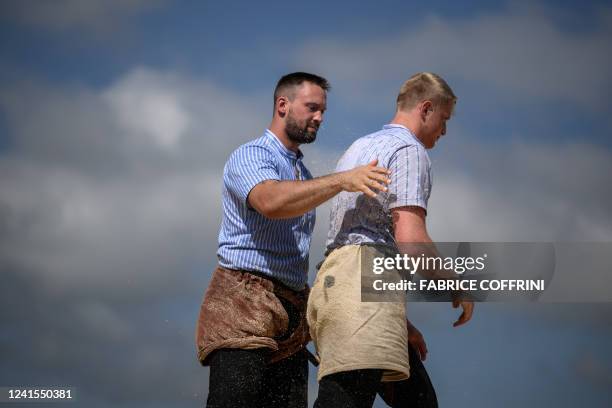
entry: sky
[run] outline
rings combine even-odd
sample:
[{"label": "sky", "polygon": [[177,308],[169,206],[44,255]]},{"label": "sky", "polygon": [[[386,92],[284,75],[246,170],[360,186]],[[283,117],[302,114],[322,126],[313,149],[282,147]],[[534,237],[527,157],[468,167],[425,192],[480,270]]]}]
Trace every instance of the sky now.
[{"label": "sky", "polygon": [[[194,334],[198,308],[216,262],[223,164],[234,148],[261,135],[271,119],[273,86],[282,74],[299,70],[318,73],[332,82],[327,111],[316,142],[303,148],[308,167],[315,176],[331,172],[341,153],[356,138],[377,130],[393,117],[395,97],[402,82],[417,71],[434,71],[446,79],[459,98],[445,136],[430,154],[433,165],[433,187],[427,219],[430,235],[437,241],[612,242],[612,111],[609,100],[612,89],[612,7],[606,2],[541,1],[475,2],[428,1],[326,2],[286,2],[97,0],[9,1],[0,2],[0,357],[0,386],[72,386],[78,398],[71,406],[108,407],[202,406],[207,394],[208,369],[200,367],[195,356]],[[458,312],[439,302],[408,305],[409,316],[424,334],[430,352],[426,364],[442,406],[469,407],[609,406],[612,399],[612,306],[607,302],[505,304],[477,303],[473,320],[463,328],[450,327]],[[315,278],[314,266],[322,257],[330,207],[320,206],[311,251],[310,282]],[[612,293],[612,282],[606,270],[594,283],[605,293]],[[311,368],[309,402],[316,397],[316,372]],[[587,266],[573,271],[590,278]]]}]

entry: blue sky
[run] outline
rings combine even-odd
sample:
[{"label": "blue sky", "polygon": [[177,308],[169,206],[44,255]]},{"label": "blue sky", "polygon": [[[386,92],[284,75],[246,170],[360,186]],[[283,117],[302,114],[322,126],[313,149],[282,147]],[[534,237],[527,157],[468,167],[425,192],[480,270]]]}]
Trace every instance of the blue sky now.
[{"label": "blue sky", "polygon": [[[459,97],[456,113],[438,147],[432,151],[434,182],[428,218],[429,233],[438,241],[612,241],[612,119],[609,97],[612,86],[611,27],[612,9],[607,2],[365,2],[254,3],[248,2],[61,0],[53,3],[6,1],[0,5],[0,267],[4,285],[0,286],[0,349],[3,355],[0,385],[68,384],[77,387],[82,406],[200,406],[205,399],[208,373],[196,363],[192,336],[199,303],[215,263],[216,237],[220,220],[221,169],[231,150],[260,134],[270,121],[273,85],[283,73],[304,69],[326,76],[332,84],[325,121],[316,143],[303,149],[309,167],[316,176],[330,172],[343,149],[355,138],[379,129],[393,114],[395,96],[402,82],[415,71],[429,70],[444,76]],[[473,322],[459,330],[451,327],[456,311],[441,303],[409,306],[411,317],[423,331],[431,352],[427,363],[443,406],[608,406],[612,398],[612,354],[607,346],[612,333],[610,303],[477,305]],[[322,256],[329,206],[320,207],[311,256],[315,264]],[[312,371],[311,402],[317,393]]]}]

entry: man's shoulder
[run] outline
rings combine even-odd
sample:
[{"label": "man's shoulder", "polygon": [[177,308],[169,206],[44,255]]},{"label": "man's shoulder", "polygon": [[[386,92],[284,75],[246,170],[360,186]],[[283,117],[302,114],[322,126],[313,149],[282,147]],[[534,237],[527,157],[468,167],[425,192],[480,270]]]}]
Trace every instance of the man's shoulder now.
[{"label": "man's shoulder", "polygon": [[251,156],[272,155],[274,151],[271,146],[269,139],[264,135],[249,141],[241,145],[234,150],[229,156],[228,161],[239,160],[248,160],[253,158]]},{"label": "man's shoulder", "polygon": [[401,149],[406,148],[414,147],[425,152],[424,147],[413,137],[407,133],[394,128],[384,128],[366,135],[359,138],[354,141],[347,151],[370,149],[375,149],[379,151],[384,151],[392,153]]}]

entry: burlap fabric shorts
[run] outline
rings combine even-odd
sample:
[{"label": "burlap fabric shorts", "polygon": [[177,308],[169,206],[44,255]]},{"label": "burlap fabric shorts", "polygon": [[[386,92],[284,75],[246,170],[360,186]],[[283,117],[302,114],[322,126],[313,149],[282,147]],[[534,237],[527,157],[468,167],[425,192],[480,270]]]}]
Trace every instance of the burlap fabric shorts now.
[{"label": "burlap fabric shorts", "polygon": [[333,250],[326,258],[319,270],[308,300],[307,317],[311,336],[320,360],[318,380],[327,375],[339,372],[363,369],[384,369],[382,382],[404,380],[410,376],[407,335],[405,302],[361,302],[361,267],[362,251],[373,252],[362,255],[375,256],[379,250],[373,246],[348,245]]},{"label": "burlap fabric shorts", "polygon": [[[225,348],[252,349],[267,348],[271,350],[269,363],[274,363],[303,349],[310,339],[305,316],[308,288],[298,292],[292,290],[280,283],[248,272],[231,270],[218,266],[214,272],[201,306],[196,329],[197,357],[203,365],[207,365],[207,357],[215,350]],[[290,320],[284,303],[297,314],[294,324],[290,327]]]}]

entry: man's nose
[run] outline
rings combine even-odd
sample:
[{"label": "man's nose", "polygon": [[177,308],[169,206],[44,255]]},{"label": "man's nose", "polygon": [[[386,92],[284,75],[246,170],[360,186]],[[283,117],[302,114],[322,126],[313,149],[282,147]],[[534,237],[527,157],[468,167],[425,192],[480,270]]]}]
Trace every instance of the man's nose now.
[{"label": "man's nose", "polygon": [[319,124],[323,121],[323,113],[319,111],[315,112],[313,120],[313,121]]}]

